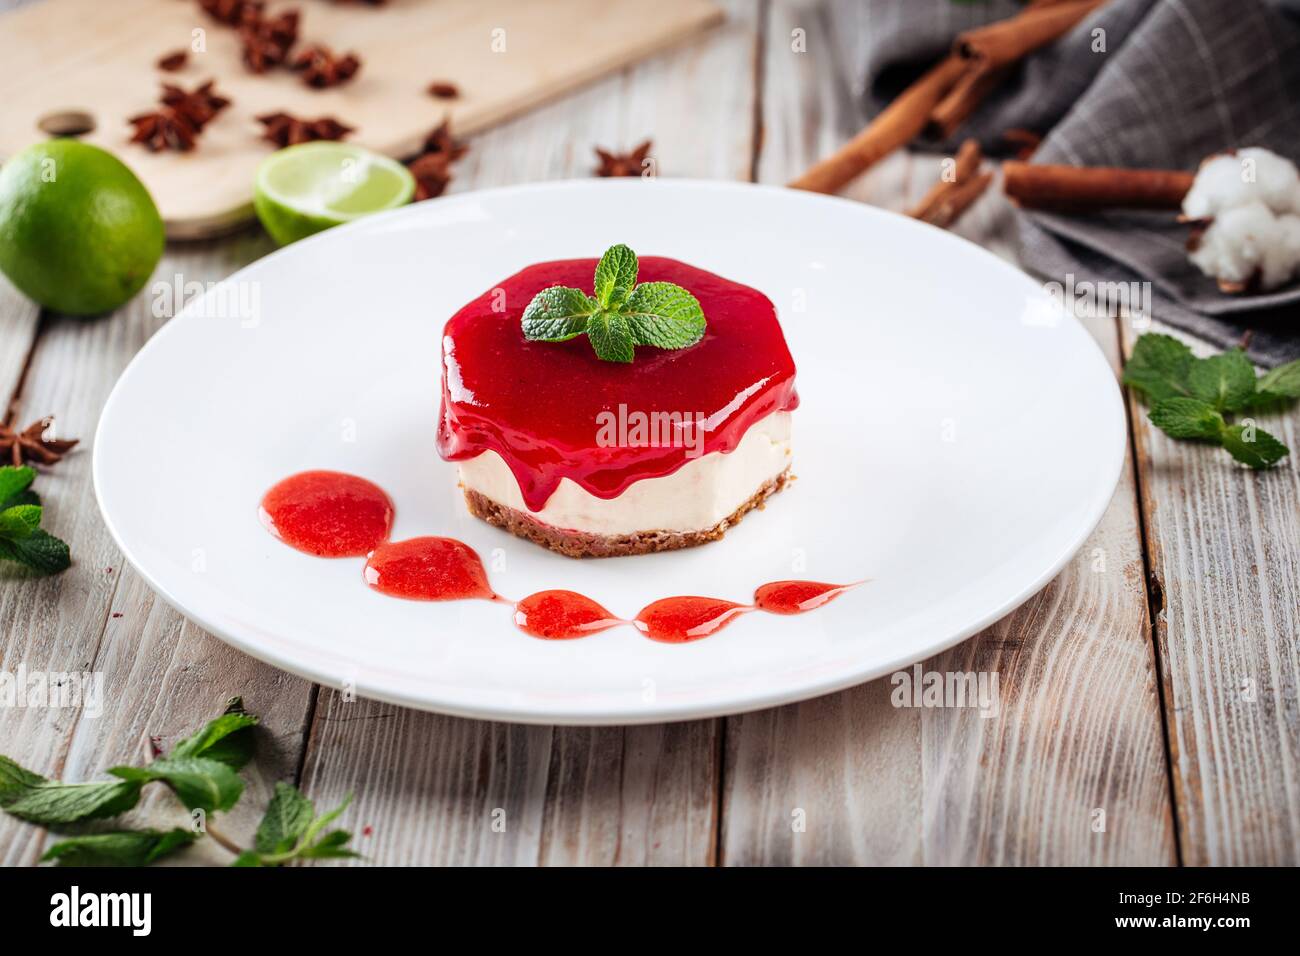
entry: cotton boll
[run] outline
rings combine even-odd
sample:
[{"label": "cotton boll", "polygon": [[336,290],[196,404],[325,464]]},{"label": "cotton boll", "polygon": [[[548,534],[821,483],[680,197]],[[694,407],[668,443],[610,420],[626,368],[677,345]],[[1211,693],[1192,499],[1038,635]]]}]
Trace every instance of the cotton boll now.
[{"label": "cotton boll", "polygon": [[1206,274],[1228,284],[1244,284],[1257,278],[1262,289],[1273,289],[1288,282],[1300,268],[1300,216],[1291,215],[1275,216],[1262,201],[1254,201],[1218,214],[1200,239],[1197,247],[1190,255],[1190,260]]},{"label": "cotton boll", "polygon": [[1245,148],[1232,153],[1213,157],[1203,163],[1183,201],[1183,214],[1190,219],[1207,219],[1218,215],[1226,210],[1241,207],[1256,200],[1275,213],[1300,213],[1300,175],[1294,163],[1268,150],[1260,148]]}]

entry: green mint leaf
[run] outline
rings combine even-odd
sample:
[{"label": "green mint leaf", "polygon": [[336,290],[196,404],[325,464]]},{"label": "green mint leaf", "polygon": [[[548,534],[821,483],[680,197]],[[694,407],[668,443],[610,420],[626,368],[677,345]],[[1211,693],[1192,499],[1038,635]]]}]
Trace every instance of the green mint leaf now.
[{"label": "green mint leaf", "polygon": [[1256,393],[1256,378],[1253,366],[1240,349],[1233,349],[1218,355],[1192,361],[1188,375],[1188,384],[1194,397],[1209,403],[1221,411],[1239,410],[1249,405]]},{"label": "green mint leaf", "polygon": [[28,538],[39,526],[42,514],[42,508],[37,505],[14,505],[0,512],[0,537],[16,540]]},{"label": "green mint leaf", "polygon": [[169,758],[203,757],[220,762],[234,769],[242,768],[253,756],[254,738],[252,728],[258,724],[258,718],[245,712],[240,698],[233,698],[227,705],[227,711],[190,737],[179,740],[171,752]]},{"label": "green mint leaf", "polygon": [[38,495],[30,489],[26,489],[17,493],[6,500],[0,502],[0,511],[8,510],[10,508],[23,505],[30,505],[41,506],[41,501]]},{"label": "green mint leaf", "polygon": [[47,782],[46,778],[24,768],[10,758],[0,755],[0,808],[6,807],[25,794]]},{"label": "green mint leaf", "polygon": [[1289,454],[1289,450],[1285,445],[1263,430],[1254,427],[1237,424],[1225,428],[1222,434],[1222,444],[1236,460],[1245,464],[1254,469],[1264,469],[1272,466]]},{"label": "green mint leaf", "polygon": [[626,245],[618,244],[609,248],[602,257],[595,271],[594,282],[595,295],[601,309],[617,311],[635,288],[638,271],[638,262],[636,254]]},{"label": "green mint leaf", "polygon": [[312,802],[293,786],[279,782],[255,838],[255,848],[240,855],[232,866],[278,866],[296,859],[356,857],[360,855],[346,847],[352,835],[344,830],[323,831],[350,805],[350,793],[336,809],[315,817]]},{"label": "green mint leaf", "polygon": [[605,361],[632,363],[634,356],[634,337],[627,319],[618,313],[604,311],[594,314],[588,321],[587,335],[598,358]]},{"label": "green mint leaf", "polygon": [[1222,414],[1208,403],[1194,398],[1169,398],[1158,401],[1148,413],[1150,421],[1171,437],[1181,439],[1198,439],[1218,441],[1225,424]]},{"label": "green mint leaf", "polygon": [[27,502],[10,501],[25,491],[33,482],[36,473],[31,467],[0,466],[0,505],[6,508],[12,505]]},{"label": "green mint leaf", "polygon": [[5,812],[29,822],[49,826],[55,826],[115,816],[135,806],[140,796],[141,784],[130,781],[66,784],[55,781],[42,780],[40,784],[31,787],[15,797],[11,796],[4,805]]},{"label": "green mint leaf", "polygon": [[46,575],[61,572],[70,566],[70,551],[66,543],[38,528],[25,538],[17,540],[0,538],[0,558],[11,560],[21,564],[40,574]]},{"label": "green mint leaf", "polygon": [[703,336],[706,324],[704,314],[696,297],[681,286],[667,282],[647,282],[637,286],[625,303],[621,311],[633,333],[635,344],[671,349],[685,348],[698,342]]},{"label": "green mint leaf", "polygon": [[0,756],[0,806],[10,814],[31,822],[46,825],[59,825],[113,816],[132,808],[139,799],[140,785],[133,783],[116,781],[95,783],[65,784],[51,780],[24,768],[8,757]]},{"label": "green mint leaf", "polygon": [[541,291],[535,296],[524,311],[521,322],[523,332],[526,339],[544,341],[565,341],[585,332],[588,318],[598,308],[597,301],[578,289],[556,286]]},{"label": "green mint leaf", "polygon": [[1264,401],[1300,398],[1300,358],[1275,368],[1261,376],[1257,383],[1257,392]]},{"label": "green mint leaf", "polygon": [[124,766],[110,768],[109,773],[140,785],[152,781],[161,781],[167,784],[188,810],[201,809],[208,813],[230,810],[241,796],[245,783],[229,765],[206,757],[165,757],[157,760],[144,769]]},{"label": "green mint leaf", "polygon": [[281,854],[291,851],[312,823],[314,816],[313,804],[294,786],[281,782],[276,784],[275,789],[256,834],[254,842],[256,851],[260,854]]},{"label": "green mint leaf", "polygon": [[1188,397],[1192,395],[1188,379],[1194,356],[1185,344],[1168,335],[1149,333],[1141,336],[1136,342],[1131,356],[1125,366],[1122,378],[1123,384],[1142,391],[1152,402],[1175,397]]},{"label": "green mint leaf", "polygon": [[54,844],[41,858],[41,862],[56,861],[59,866],[116,866],[131,867],[144,866],[193,843],[199,834],[192,831],[178,828],[168,831],[147,830],[107,832],[74,837]]}]

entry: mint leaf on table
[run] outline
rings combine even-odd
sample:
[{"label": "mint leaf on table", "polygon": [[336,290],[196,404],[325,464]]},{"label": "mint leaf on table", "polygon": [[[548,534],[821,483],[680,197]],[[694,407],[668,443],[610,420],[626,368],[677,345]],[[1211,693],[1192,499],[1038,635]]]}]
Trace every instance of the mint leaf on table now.
[{"label": "mint leaf on table", "polygon": [[254,742],[252,730],[258,723],[258,718],[244,711],[242,698],[236,697],[228,701],[226,711],[190,737],[179,740],[172,750],[170,757],[203,757],[220,762],[236,770],[244,766],[252,758]]},{"label": "mint leaf on table", "polygon": [[53,574],[66,569],[71,564],[69,548],[66,543],[39,528],[43,513],[38,497],[29,489],[36,472],[30,467],[0,466],[0,559],[6,559],[22,565],[40,574]]},{"label": "mint leaf on table", "polygon": [[359,855],[346,847],[352,835],[344,830],[322,831],[346,809],[351,799],[350,794],[340,806],[317,817],[312,802],[294,786],[282,782],[276,784],[275,791],[256,834],[253,849],[241,854],[232,865],[242,867],[276,866],[298,859],[355,857]]},{"label": "mint leaf on table", "polygon": [[315,815],[312,802],[295,787],[282,782],[277,783],[271,800],[256,833],[254,843],[256,851],[260,854],[273,855],[290,851],[310,825]]},{"label": "mint leaf on table", "polygon": [[69,547],[66,543],[42,530],[38,529],[25,538],[16,540],[0,537],[0,557],[19,563],[42,575],[54,574],[67,569],[71,564]]},{"label": "mint leaf on table", "polygon": [[1192,398],[1168,398],[1156,403],[1147,415],[1153,424],[1172,437],[1182,439],[1218,440],[1226,424],[1220,412],[1207,402]]},{"label": "mint leaf on table", "polygon": [[1123,370],[1122,383],[1141,391],[1153,402],[1176,397],[1191,397],[1192,393],[1188,379],[1194,356],[1189,347],[1171,336],[1152,333],[1142,335],[1135,344],[1131,355]]},{"label": "mint leaf on table", "polygon": [[1223,446],[1236,460],[1254,469],[1268,469],[1290,453],[1284,444],[1249,421],[1244,424],[1233,424],[1228,415],[1250,409],[1285,402],[1300,396],[1300,360],[1276,368],[1257,379],[1252,364],[1240,348],[1205,358],[1196,358],[1185,344],[1168,335],[1146,334],[1138,338],[1121,380],[1147,397],[1152,406],[1147,415],[1152,423],[1174,439],[1203,441]]},{"label": "mint leaf on table", "polygon": [[235,770],[222,762],[204,757],[169,757],[160,758],[143,768],[123,766],[110,768],[109,773],[141,786],[145,783],[159,781],[168,785],[188,810],[202,809],[206,812],[226,811],[233,807],[243,793],[244,783]]},{"label": "mint leaf on table", "polygon": [[29,467],[6,466],[0,468],[0,509],[5,509],[13,505],[31,502],[17,500],[20,495],[27,490],[34,480],[35,476],[35,470]]},{"label": "mint leaf on table", "polygon": [[1194,397],[1209,403],[1222,412],[1240,410],[1250,405],[1256,391],[1256,378],[1253,366],[1241,349],[1233,349],[1218,355],[1193,361],[1188,374],[1188,384]]},{"label": "mint leaf on table", "polygon": [[33,823],[54,826],[114,816],[134,807],[140,796],[141,784],[131,781],[112,781],[91,783],[69,784],[49,780],[22,767],[8,757],[0,756],[0,807],[10,814]]},{"label": "mint leaf on table", "polygon": [[1254,469],[1262,469],[1271,467],[1289,454],[1289,448],[1268,433],[1260,429],[1237,424],[1225,428],[1222,437],[1223,447],[1238,461]]},{"label": "mint leaf on table", "polygon": [[636,283],[638,260],[631,248],[620,244],[608,248],[596,269],[593,284],[595,297],[586,295],[582,290],[558,286],[539,291],[524,311],[520,325],[527,340],[561,342],[586,334],[598,359],[628,364],[634,360],[636,345],[678,350],[696,344],[703,336],[707,322],[697,298],[687,290],[670,282]]},{"label": "mint leaf on table", "polygon": [[38,505],[20,504],[0,511],[0,536],[12,540],[21,540],[27,538],[38,529],[42,514],[42,508]]},{"label": "mint leaf on table", "polygon": [[1265,403],[1300,398],[1300,358],[1273,369],[1260,377],[1256,384],[1259,403]]},{"label": "mint leaf on table", "polygon": [[194,831],[177,828],[169,831],[148,830],[106,832],[72,837],[52,845],[41,858],[41,862],[55,861],[59,866],[118,866],[127,867],[144,866],[192,844],[199,834]]}]

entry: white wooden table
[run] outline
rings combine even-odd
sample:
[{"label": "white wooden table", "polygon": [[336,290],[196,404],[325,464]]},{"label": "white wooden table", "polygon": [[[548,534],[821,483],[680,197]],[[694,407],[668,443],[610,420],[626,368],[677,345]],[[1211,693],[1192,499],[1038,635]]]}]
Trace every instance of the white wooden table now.
[{"label": "white wooden table", "polygon": [[[1300,864],[1300,479],[1293,461],[1262,475],[1231,467],[1222,453],[1167,440],[1130,404],[1131,452],[1117,492],[1097,531],[1059,577],[1018,611],[924,667],[999,672],[1002,708],[994,720],[967,709],[894,709],[884,680],[804,703],[730,718],[623,728],[525,727],[442,717],[343,697],[235,652],[167,607],[123,561],[103,525],[91,490],[89,443],[105,398],[128,360],[163,323],[146,292],[112,316],[87,321],[43,314],[0,279],[0,395],[14,399],[20,424],[56,412],[63,434],[85,438],[82,448],[38,479],[52,531],[70,542],[76,564],[60,577],[27,581],[0,570],[0,668],[104,671],[106,701],[98,719],[74,710],[0,709],[0,751],[49,776],[85,780],[138,755],[150,735],[168,740],[212,717],[229,695],[240,693],[265,727],[248,794],[222,831],[246,839],[275,780],[295,780],[322,806],[357,795],[344,819],[369,861],[388,864]],[[784,182],[856,131],[856,111],[829,45],[827,17],[815,2],[729,0],[729,22],[698,42],[612,77],[473,140],[451,191],[590,174],[592,145],[626,148],[651,135],[660,175]],[[268,239],[251,229],[229,240],[169,247],[154,279],[217,280],[271,250]],[[897,154],[846,192],[848,196],[900,210],[935,181],[938,161]],[[1010,257],[1010,214],[1000,196],[988,195],[955,230]],[[0,814],[0,863],[32,864],[50,840],[44,832]],[[1090,329],[1115,364],[1135,336],[1115,321],[1097,320]],[[1300,436],[1294,415],[1260,422],[1295,450]],[[227,863],[226,852],[211,844],[190,858]],[[791,51],[794,29],[805,30],[807,53]]]}]

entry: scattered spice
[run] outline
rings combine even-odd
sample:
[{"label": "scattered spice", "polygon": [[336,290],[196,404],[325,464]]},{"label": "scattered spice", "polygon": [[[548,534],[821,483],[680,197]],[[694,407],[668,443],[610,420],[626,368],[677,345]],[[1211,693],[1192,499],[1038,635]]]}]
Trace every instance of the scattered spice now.
[{"label": "scattered spice", "polygon": [[595,147],[595,151],[599,160],[599,165],[593,172],[598,177],[634,177],[641,176],[644,170],[644,163],[652,146],[652,141],[648,139],[627,153],[618,153]]},{"label": "scattered spice", "polygon": [[348,81],[360,70],[361,62],[353,52],[340,56],[324,45],[317,44],[309,47],[297,55],[291,64],[293,69],[301,73],[305,84],[314,88],[324,88],[339,85]]},{"label": "scattered spice", "polygon": [[449,122],[445,120],[429,133],[423,144],[421,153],[406,164],[416,180],[417,185],[413,201],[420,201],[441,195],[451,180],[450,164],[468,153],[468,146],[455,140],[451,133]]},{"label": "scattered spice", "polygon": [[290,48],[297,42],[300,16],[296,9],[287,10],[275,16],[266,17],[259,6],[254,13],[246,13],[239,25],[239,34],[243,47],[243,59],[248,69],[255,73],[263,73],[272,67],[284,64],[288,60]]},{"label": "scattered spice", "polygon": [[167,54],[158,59],[156,63],[157,68],[164,71],[173,72],[177,71],[184,67],[188,60],[188,50],[181,49]]},{"label": "scattered spice", "polygon": [[264,0],[199,0],[199,4],[202,9],[219,22],[232,26],[238,26],[249,20],[260,17],[264,7]]},{"label": "scattered spice", "polygon": [[331,117],[322,117],[312,120],[303,120],[284,112],[276,112],[259,116],[256,119],[265,126],[263,138],[282,148],[287,146],[319,140],[341,140],[354,130]]},{"label": "scattered spice", "polygon": [[215,92],[214,81],[209,80],[190,92],[172,84],[163,84],[160,100],[163,108],[131,117],[127,121],[136,128],[130,141],[140,143],[155,152],[167,148],[183,151],[193,150],[198,135],[207,123],[229,104],[230,100]]},{"label": "scattered spice", "polygon": [[459,97],[459,88],[453,83],[446,81],[436,81],[427,86],[427,92],[432,96],[439,99],[455,99]]},{"label": "scattered spice", "polygon": [[12,426],[12,421],[0,424],[0,453],[7,454],[14,466],[21,466],[26,463],[36,463],[44,465],[54,465],[78,443],[78,439],[64,440],[44,437],[55,421],[52,416],[47,416],[33,423],[21,431],[16,431]]}]

